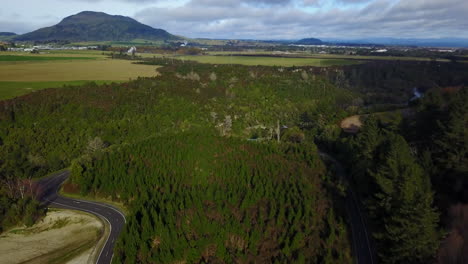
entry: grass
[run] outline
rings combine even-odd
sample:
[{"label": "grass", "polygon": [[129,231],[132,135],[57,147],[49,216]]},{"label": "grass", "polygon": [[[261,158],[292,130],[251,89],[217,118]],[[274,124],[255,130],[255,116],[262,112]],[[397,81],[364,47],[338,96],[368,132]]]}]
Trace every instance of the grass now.
[{"label": "grass", "polygon": [[52,56],[42,56],[40,55],[36,56],[16,55],[0,55],[0,62],[9,62],[30,61],[53,61],[74,60],[93,60],[97,58],[93,57],[81,57],[83,56],[77,57],[72,57]]},{"label": "grass", "polygon": [[124,60],[112,60],[108,60],[72,61],[50,62],[15,64],[0,64],[0,81],[15,81],[30,82],[53,81],[64,81],[87,80],[95,81],[96,80],[119,80],[123,81],[132,78],[157,76],[156,66],[151,66],[134,64],[130,61]]},{"label": "grass", "polygon": [[[16,82],[6,81],[4,82],[0,81],[0,100],[4,100],[14,98],[20,96],[39,90],[51,88],[60,88],[66,86],[78,86],[83,85],[91,81],[87,80],[83,80],[79,81],[55,81],[33,82]],[[115,81],[98,80],[100,81],[94,81],[99,84],[111,83]]]},{"label": "grass", "polygon": [[273,57],[251,56],[217,56],[207,55],[205,56],[178,56],[177,59],[190,60],[197,61],[202,63],[219,64],[232,64],[253,65],[276,66],[283,66],[287,67],[296,66],[322,66],[347,65],[360,63],[358,61],[354,61],[342,59],[328,59],[306,58],[295,58]]},{"label": "grass", "polygon": [[[430,61],[432,58],[418,57],[412,57],[382,56],[372,56],[350,55],[328,54],[316,54],[305,52],[292,52],[282,56],[298,57],[302,57],[300,59],[304,58],[325,59],[333,59],[356,60],[388,60],[393,61],[397,60],[406,61]],[[249,56],[256,55],[260,57],[263,56],[279,55],[273,52],[263,51],[245,51],[235,52],[225,51],[209,52],[210,55],[217,55],[228,56],[231,54],[251,55]],[[450,60],[444,59],[437,59],[437,61],[443,62],[447,62]]]},{"label": "grass", "polygon": [[109,199],[98,196],[83,196],[79,194],[73,193],[68,193],[63,191],[62,187],[59,192],[60,195],[64,197],[81,200],[87,201],[96,202],[107,204],[117,208],[118,209],[125,215],[128,215],[128,209],[121,203],[113,201]]},{"label": "grass", "polygon": [[152,77],[158,75],[155,66],[141,65],[134,64],[130,61],[122,60],[98,59],[96,60],[51,61],[36,62],[8,63],[0,63],[0,100],[7,99],[26,94],[30,92],[47,88],[59,88],[65,85],[81,85],[90,81],[95,81],[100,84],[116,81],[117,82],[127,81],[139,77]]}]

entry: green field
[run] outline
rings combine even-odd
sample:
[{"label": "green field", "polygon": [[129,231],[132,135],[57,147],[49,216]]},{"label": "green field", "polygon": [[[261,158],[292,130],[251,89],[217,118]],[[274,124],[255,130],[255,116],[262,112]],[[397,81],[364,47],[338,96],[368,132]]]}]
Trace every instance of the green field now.
[{"label": "green field", "polygon": [[[0,100],[8,99],[23,95],[34,91],[39,90],[50,88],[60,88],[64,86],[78,86],[91,82],[84,80],[82,81],[56,81],[34,82],[16,82],[0,81]],[[103,81],[99,80],[94,82],[98,84],[110,83],[115,82],[120,82],[118,81]]]},{"label": "green field", "polygon": [[114,82],[121,82],[140,77],[150,77],[158,75],[155,66],[141,65],[132,64],[132,61],[126,60],[113,60],[109,59],[99,51],[78,51],[69,50],[65,51],[51,51],[46,54],[37,54],[5,52],[0,55],[0,100],[8,99],[23,95],[33,91],[49,88],[59,88],[65,85],[76,86],[85,84],[86,82],[95,81],[99,84]]},{"label": "green field", "polygon": [[[382,56],[373,56],[351,55],[327,54],[317,54],[306,52],[294,52],[286,54],[277,54],[273,52],[264,51],[260,50],[261,51],[245,51],[237,52],[225,51],[209,52],[210,55],[232,56],[241,55],[245,55],[259,57],[265,57],[274,55],[276,59],[281,59],[283,55],[284,58],[307,59],[331,59],[354,60],[388,60],[393,61],[397,60],[406,61],[430,61],[432,58],[420,57],[410,57]],[[437,61],[443,62],[447,62],[450,60],[438,58]]]},{"label": "green field", "polygon": [[13,55],[0,55],[0,62],[7,62],[38,61],[54,61],[75,60],[92,60],[97,59],[94,57],[81,57],[83,56],[75,57],[55,56],[45,56],[39,55],[33,56]]},{"label": "green field", "polygon": [[328,59],[306,58],[296,58],[274,57],[250,56],[217,56],[207,55],[205,56],[178,56],[175,58],[183,60],[189,60],[196,61],[201,63],[218,64],[234,64],[249,65],[280,66],[290,67],[293,66],[323,66],[348,65],[361,63],[359,61],[355,61],[342,59]]}]

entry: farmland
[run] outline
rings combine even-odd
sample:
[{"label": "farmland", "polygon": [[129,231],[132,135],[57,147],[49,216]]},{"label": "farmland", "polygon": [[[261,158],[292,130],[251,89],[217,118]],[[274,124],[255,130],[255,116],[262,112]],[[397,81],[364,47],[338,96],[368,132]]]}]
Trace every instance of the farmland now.
[{"label": "farmland", "polygon": [[[7,52],[0,54],[0,100],[13,98],[38,90],[49,88],[59,88],[65,86],[73,86],[82,85],[93,80],[98,84],[127,81],[139,77],[152,77],[158,74],[155,66],[137,65],[127,60],[112,60],[106,57],[110,54],[99,51],[70,51],[50,51],[45,54],[32,54]],[[216,64],[231,64],[277,66],[326,66],[355,64],[360,62],[337,58],[292,58],[251,56],[222,56],[204,55],[202,56],[173,56],[177,59],[191,60],[203,63]],[[158,54],[138,54],[144,57],[162,56]]]},{"label": "farmland", "polygon": [[0,55],[0,62],[13,62],[34,61],[56,61],[77,60],[92,60],[97,58],[91,57],[75,57],[55,56],[51,57],[47,56],[32,56],[12,55]]},{"label": "farmland", "polygon": [[12,56],[10,55],[0,56],[0,99],[7,99],[22,95],[33,91],[48,88],[56,88],[65,85],[81,85],[90,81],[95,81],[98,83],[105,83],[126,81],[140,77],[149,77],[158,75],[155,66],[138,65],[134,64],[130,61],[118,60],[111,60],[97,54],[93,58],[88,52],[85,56],[78,54],[52,54],[33,56]]},{"label": "farmland", "polygon": [[250,56],[219,56],[205,55],[203,56],[179,56],[176,58],[183,60],[191,60],[196,61],[201,63],[218,64],[236,64],[256,66],[256,65],[271,66],[283,66],[287,67],[296,66],[318,66],[325,67],[323,66],[346,65],[355,64],[360,62],[342,59],[328,59],[306,58],[296,58],[274,57]]}]

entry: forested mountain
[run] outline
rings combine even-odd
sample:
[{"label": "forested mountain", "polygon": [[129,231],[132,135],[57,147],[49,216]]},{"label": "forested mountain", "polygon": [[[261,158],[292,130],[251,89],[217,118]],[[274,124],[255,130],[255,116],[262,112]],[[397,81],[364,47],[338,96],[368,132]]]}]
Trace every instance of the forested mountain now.
[{"label": "forested mountain", "polygon": [[35,31],[14,37],[15,41],[51,41],[55,40],[66,41],[125,41],[137,39],[156,40],[176,40],[181,38],[170,34],[164,30],[160,29],[156,29],[146,25],[142,24],[135,20],[129,17],[109,15],[101,12],[84,11],[74,15],[64,18],[59,24],[49,27],[39,29]]}]

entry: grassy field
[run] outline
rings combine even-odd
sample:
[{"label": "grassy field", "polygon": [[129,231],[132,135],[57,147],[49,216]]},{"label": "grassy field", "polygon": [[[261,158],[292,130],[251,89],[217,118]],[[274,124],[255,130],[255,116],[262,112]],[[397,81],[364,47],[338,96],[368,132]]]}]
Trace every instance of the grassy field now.
[{"label": "grassy field", "polygon": [[202,63],[219,64],[232,64],[253,65],[276,66],[283,66],[287,67],[296,66],[326,66],[343,65],[347,65],[359,63],[358,61],[354,61],[341,59],[328,59],[306,58],[295,58],[273,57],[249,56],[220,56],[204,55],[202,56],[176,56],[177,59],[198,61]]},{"label": "grassy field", "polygon": [[132,64],[132,61],[120,60],[101,59],[92,60],[59,60],[45,61],[0,63],[0,100],[12,98],[33,91],[48,88],[62,87],[64,85],[80,85],[89,81],[95,81],[99,83],[106,83],[114,81],[122,82],[139,77],[152,77],[158,74],[155,66],[141,65]]},{"label": "grassy field", "polygon": [[[210,55],[219,55],[228,56],[231,54],[236,55],[234,54],[250,55],[264,56],[281,55],[293,57],[295,56],[302,57],[297,59],[307,58],[318,59],[331,59],[354,60],[388,60],[417,61],[430,61],[432,58],[418,57],[406,57],[384,56],[371,56],[349,55],[327,54],[314,54],[306,52],[294,52],[287,54],[276,54],[272,52],[262,51],[249,51],[237,52],[221,51],[216,52],[209,52]],[[443,62],[447,62],[450,60],[444,59],[437,59],[437,61]]]},{"label": "grassy field", "polygon": [[[91,82],[88,80],[83,80],[81,81],[55,81],[33,82],[16,82],[6,81],[4,82],[0,81],[0,100],[8,99],[23,95],[35,91],[50,88],[60,88],[64,86],[79,86]],[[98,84],[102,84],[116,82],[123,82],[121,81],[112,81],[101,80],[97,81],[94,81]]]},{"label": "grassy field", "polygon": [[53,56],[49,57],[50,56],[32,56],[12,55],[0,55],[0,62],[9,62],[30,61],[54,61],[75,60],[92,60],[97,59],[94,57],[81,57],[83,56],[77,57]]}]

